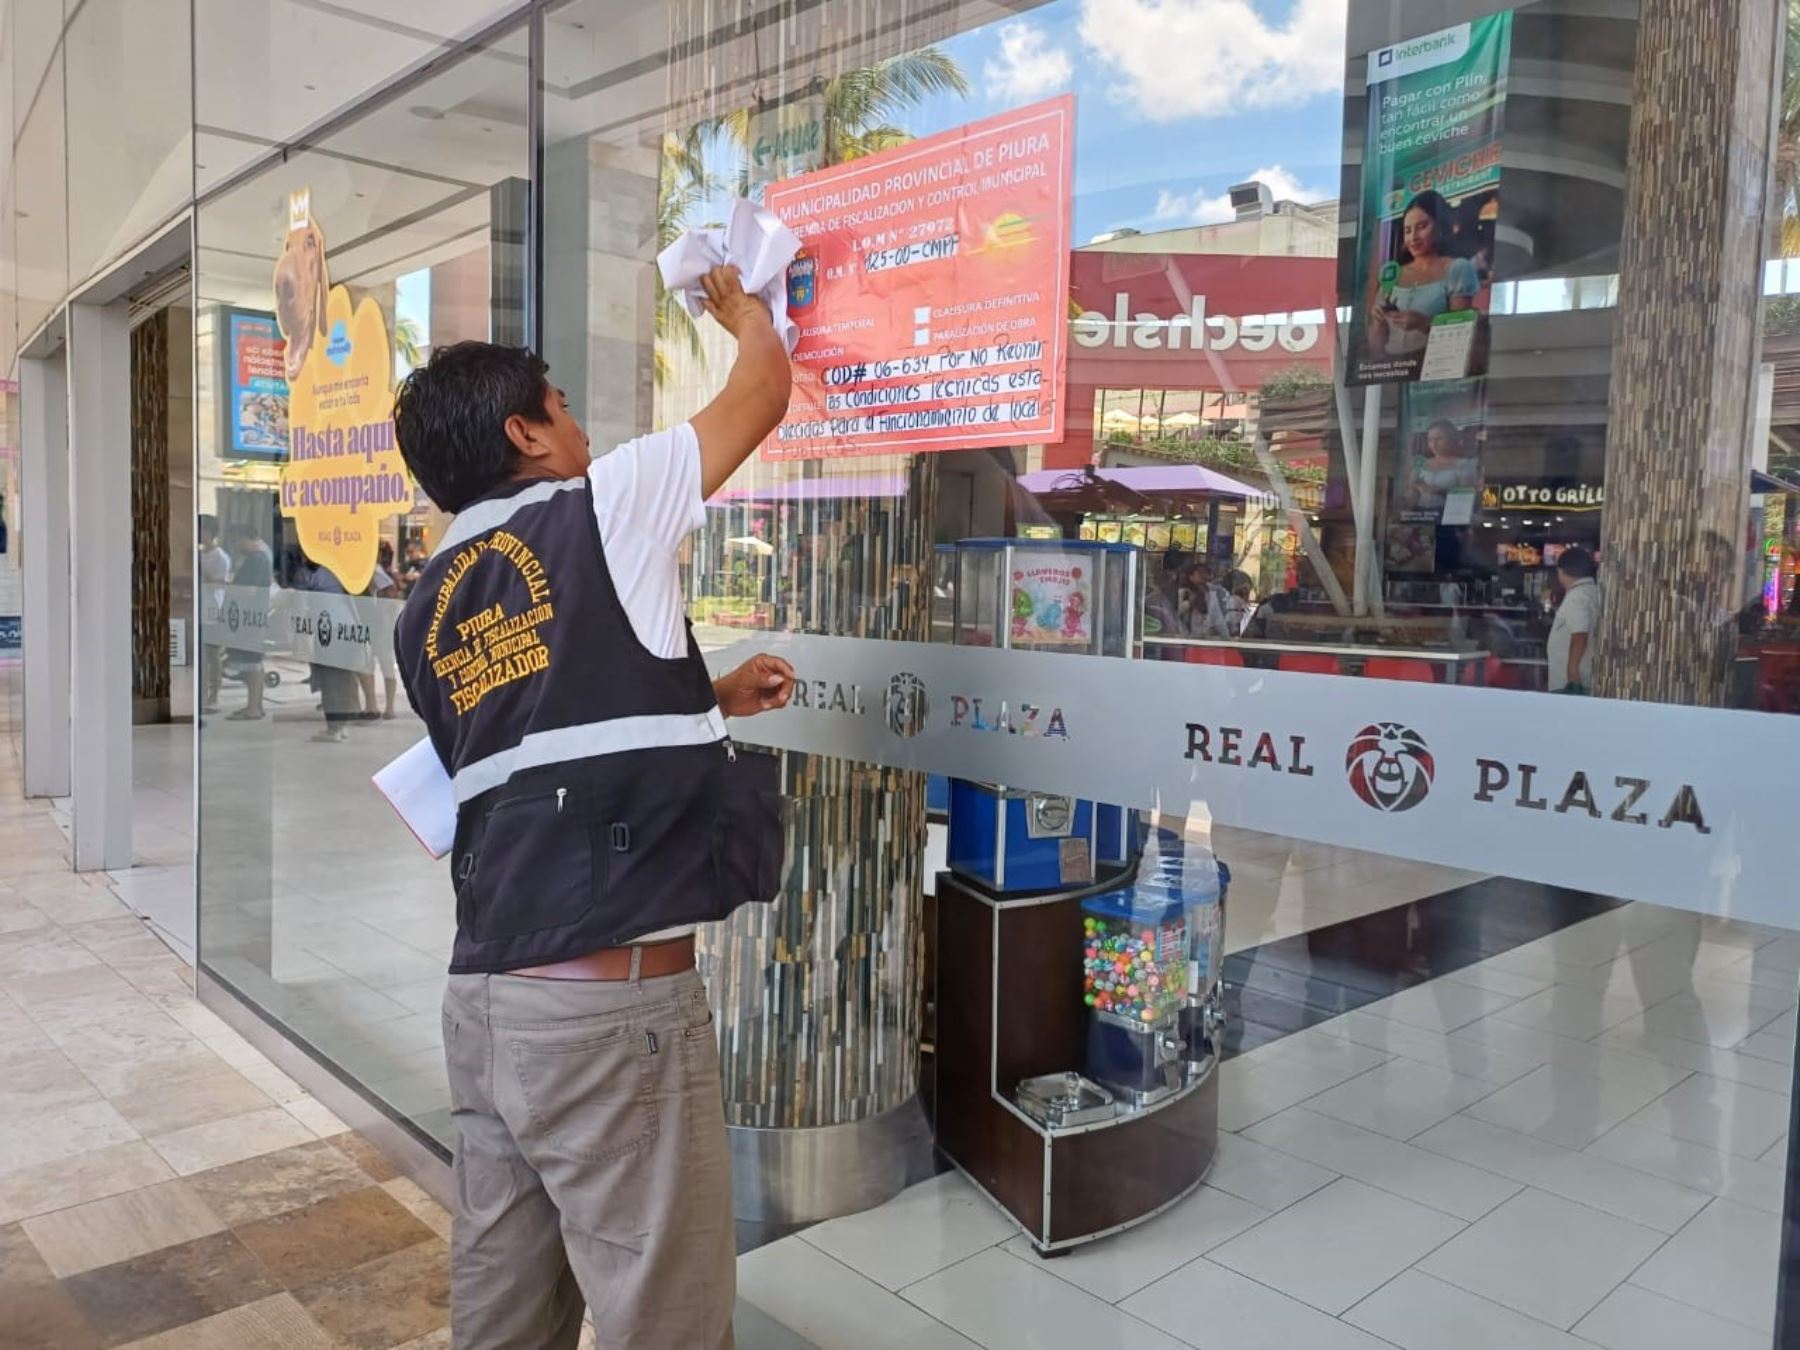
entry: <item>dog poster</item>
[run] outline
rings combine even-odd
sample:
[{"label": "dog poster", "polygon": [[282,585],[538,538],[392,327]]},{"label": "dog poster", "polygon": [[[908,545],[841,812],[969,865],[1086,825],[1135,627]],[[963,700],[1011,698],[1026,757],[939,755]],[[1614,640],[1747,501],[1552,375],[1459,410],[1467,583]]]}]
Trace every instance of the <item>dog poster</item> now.
[{"label": "dog poster", "polygon": [[290,197],[287,233],[273,272],[274,308],[283,343],[282,364],[289,383],[289,455],[280,472],[281,513],[295,522],[299,543],[310,561],[329,570],[352,596],[366,592],[375,571],[382,519],[411,509],[415,492],[394,438],[391,342],[386,319],[377,303],[368,296],[353,304],[347,288],[330,286],[324,234],[313,217],[309,190]]}]

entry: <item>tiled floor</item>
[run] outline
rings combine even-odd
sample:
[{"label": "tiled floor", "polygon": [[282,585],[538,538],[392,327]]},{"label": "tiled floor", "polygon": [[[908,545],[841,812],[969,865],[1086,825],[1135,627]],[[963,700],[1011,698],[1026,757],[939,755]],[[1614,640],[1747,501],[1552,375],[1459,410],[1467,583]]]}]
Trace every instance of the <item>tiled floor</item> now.
[{"label": "tiled floor", "polygon": [[21,802],[11,741],[0,743],[0,1348],[76,1350],[129,1345],[136,1350],[243,1350],[447,1345],[447,1218],[439,1207],[190,996],[188,968],[110,893],[106,883],[70,873],[66,841],[47,804]]},{"label": "tiled floor", "polygon": [[741,1297],[826,1350],[925,1346],[1028,1350],[1231,1348],[1235,1350],[1646,1350],[1766,1350],[1772,1335],[1800,937],[1648,906],[1622,906],[1240,1055],[1222,1066],[1220,1152],[1206,1186],[1146,1227],[1049,1261],[1038,1259],[960,1177],[941,1177],[868,1214],[820,1226],[741,1259]]}]

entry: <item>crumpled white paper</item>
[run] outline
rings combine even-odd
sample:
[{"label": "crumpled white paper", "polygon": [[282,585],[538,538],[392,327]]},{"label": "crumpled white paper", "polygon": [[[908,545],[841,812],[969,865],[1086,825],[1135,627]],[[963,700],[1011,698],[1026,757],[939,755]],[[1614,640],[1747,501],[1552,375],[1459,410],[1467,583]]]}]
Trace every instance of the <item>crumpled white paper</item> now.
[{"label": "crumpled white paper", "polygon": [[800,240],[773,213],[745,198],[737,198],[726,226],[689,229],[658,254],[657,263],[665,288],[680,295],[689,313],[699,318],[705,311],[701,280],[711,268],[731,263],[739,268],[745,292],[759,296],[770,308],[776,330],[790,356],[799,337],[798,325],[787,318],[786,270],[800,248]]}]

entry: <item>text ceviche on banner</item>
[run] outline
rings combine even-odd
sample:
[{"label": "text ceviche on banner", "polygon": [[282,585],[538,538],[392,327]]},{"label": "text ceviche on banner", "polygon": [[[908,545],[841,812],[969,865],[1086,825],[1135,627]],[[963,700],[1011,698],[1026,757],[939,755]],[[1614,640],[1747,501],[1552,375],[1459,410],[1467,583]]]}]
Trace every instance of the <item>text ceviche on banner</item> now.
[{"label": "text ceviche on banner", "polygon": [[788,273],[789,315],[800,327],[791,411],[763,449],[770,460],[970,448],[1061,439],[1066,352],[1074,100],[1065,96],[768,186],[764,201],[804,242]]},{"label": "text ceviche on banner", "polygon": [[768,634],[708,655],[716,670],[729,669],[757,649],[788,658],[806,689],[788,709],[761,715],[744,738],[768,746],[1189,815],[1201,808],[1219,823],[1750,920],[1783,924],[1793,848],[1781,767],[1800,754],[1800,720],[1742,712],[1231,668],[791,634]]}]

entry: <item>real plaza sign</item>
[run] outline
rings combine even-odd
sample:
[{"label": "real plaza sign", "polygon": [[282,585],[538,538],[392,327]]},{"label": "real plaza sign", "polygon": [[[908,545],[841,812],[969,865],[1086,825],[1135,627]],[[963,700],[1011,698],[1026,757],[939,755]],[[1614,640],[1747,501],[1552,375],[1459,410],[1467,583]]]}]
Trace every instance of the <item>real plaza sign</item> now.
[{"label": "real plaza sign", "polygon": [[786,656],[809,687],[805,699],[742,728],[743,740],[770,746],[1109,802],[1364,850],[1757,921],[1790,923],[1791,829],[1778,768],[1800,753],[1800,719],[1763,714],[1237,668],[788,634],[763,634],[708,657],[725,670],[756,650]]}]

